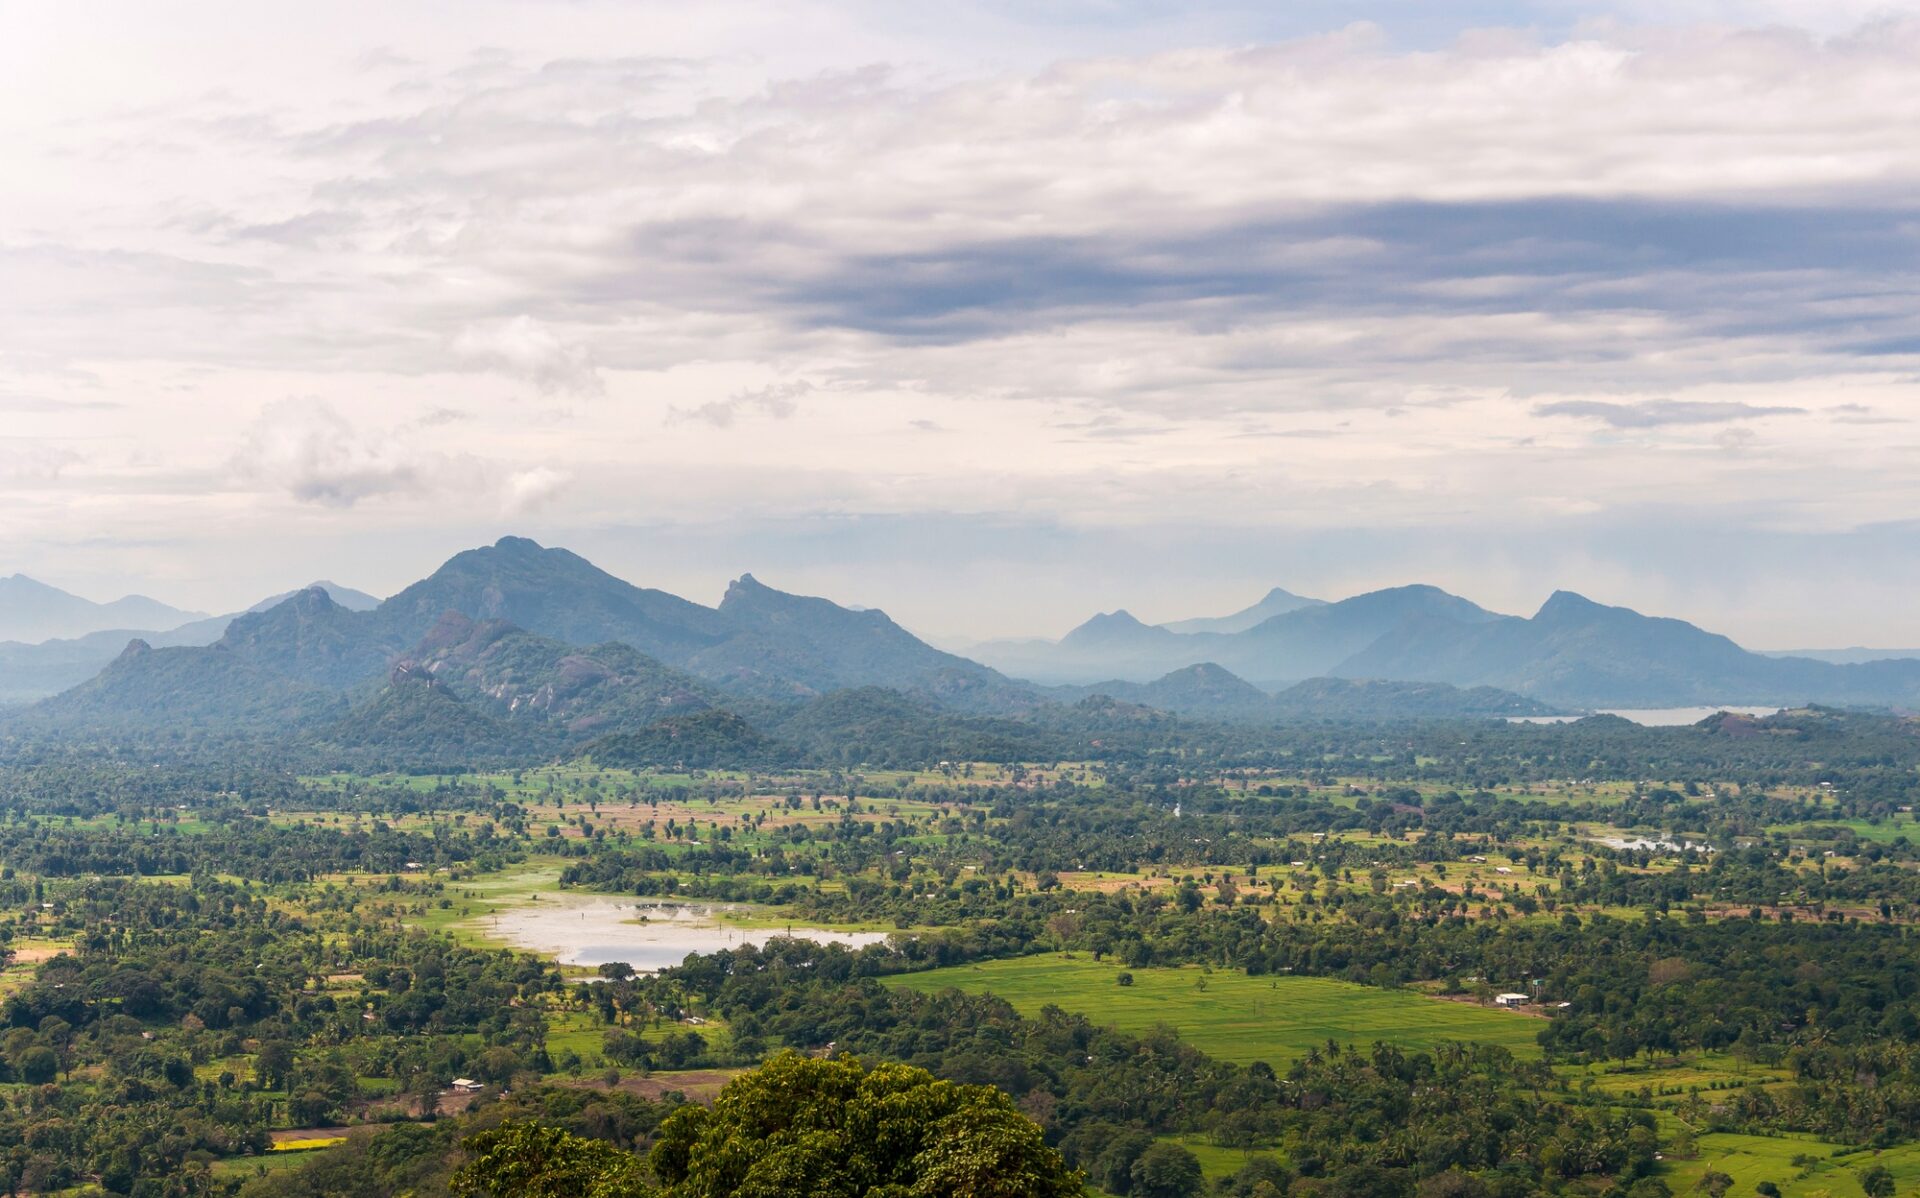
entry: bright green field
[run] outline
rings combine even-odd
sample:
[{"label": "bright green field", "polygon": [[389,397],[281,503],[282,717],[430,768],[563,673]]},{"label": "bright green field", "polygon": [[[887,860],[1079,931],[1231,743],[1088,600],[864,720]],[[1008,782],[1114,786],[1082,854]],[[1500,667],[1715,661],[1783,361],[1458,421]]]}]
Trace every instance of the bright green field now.
[{"label": "bright green field", "polygon": [[[1809,1137],[1793,1136],[1767,1137],[1727,1133],[1713,1133],[1699,1136],[1697,1156],[1693,1160],[1669,1162],[1666,1180],[1676,1194],[1688,1194],[1708,1168],[1717,1170],[1735,1178],[1730,1195],[1751,1195],[1759,1181],[1773,1181],[1787,1198],[1817,1198],[1826,1194],[1838,1198],[1855,1198],[1863,1192],[1856,1178],[1857,1172],[1877,1163],[1885,1165],[1896,1177],[1897,1193],[1905,1196],[1920,1179],[1920,1145],[1907,1145],[1878,1154],[1867,1151],[1848,1153],[1835,1160],[1830,1156],[1838,1146]],[[1817,1158],[1809,1170],[1790,1163],[1796,1155]]]},{"label": "bright green field", "polygon": [[1221,1059],[1244,1064],[1260,1060],[1279,1066],[1330,1040],[1364,1046],[1380,1040],[1413,1049],[1428,1049],[1446,1041],[1465,1040],[1503,1045],[1519,1056],[1538,1057],[1537,1035],[1545,1022],[1535,1017],[1321,978],[1290,976],[1251,977],[1235,970],[1204,973],[1200,967],[1133,969],[1133,986],[1115,984],[1122,967],[1081,955],[1046,954],[886,978],[888,983],[931,993],[951,986],[969,993],[994,992],[1028,1015],[1050,1004],[1132,1033],[1165,1023],[1195,1047]]}]

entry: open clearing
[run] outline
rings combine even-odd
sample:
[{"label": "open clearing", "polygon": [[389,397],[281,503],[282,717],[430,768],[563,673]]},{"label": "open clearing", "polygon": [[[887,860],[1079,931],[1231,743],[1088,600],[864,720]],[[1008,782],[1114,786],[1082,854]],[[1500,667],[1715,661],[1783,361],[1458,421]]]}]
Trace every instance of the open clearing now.
[{"label": "open clearing", "polygon": [[1831,1143],[1800,1135],[1761,1136],[1730,1133],[1712,1133],[1699,1136],[1697,1156],[1690,1160],[1669,1162],[1663,1175],[1676,1194],[1693,1193],[1698,1181],[1709,1169],[1725,1173],[1734,1179],[1731,1195],[1751,1195],[1760,1181],[1774,1181],[1786,1198],[1816,1198],[1824,1194],[1841,1198],[1862,1193],[1857,1174],[1874,1164],[1885,1165],[1895,1176],[1898,1194],[1907,1194],[1920,1178],[1920,1145],[1904,1145],[1884,1152],[1850,1151]]},{"label": "open clearing", "polygon": [[[1262,1060],[1278,1067],[1331,1040],[1363,1046],[1380,1040],[1411,1049],[1428,1049],[1445,1042],[1462,1040],[1502,1045],[1522,1057],[1539,1057],[1536,1036],[1544,1024],[1536,1017],[1316,977],[1262,976],[1196,967],[1133,969],[1081,955],[1045,954],[885,978],[886,983],[932,993],[951,986],[968,993],[994,993],[1029,1016],[1050,1004],[1132,1033],[1164,1023],[1197,1048],[1222,1059],[1244,1064]],[[1116,984],[1122,971],[1133,974],[1132,986]]]}]

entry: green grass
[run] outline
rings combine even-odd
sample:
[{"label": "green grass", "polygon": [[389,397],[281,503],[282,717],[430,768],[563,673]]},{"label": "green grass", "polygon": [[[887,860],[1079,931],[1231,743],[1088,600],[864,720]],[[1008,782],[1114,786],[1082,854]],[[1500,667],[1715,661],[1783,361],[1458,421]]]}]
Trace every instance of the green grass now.
[{"label": "green grass", "polygon": [[535,857],[504,871],[448,884],[444,897],[450,900],[450,907],[440,908],[437,897],[429,902],[426,913],[408,918],[407,925],[431,932],[446,932],[465,945],[488,948],[511,947],[486,936],[485,917],[498,911],[521,907],[547,896],[563,893],[558,881],[564,864],[555,857]]},{"label": "green grass", "polygon": [[1234,1175],[1256,1157],[1277,1155],[1270,1150],[1244,1151],[1240,1149],[1223,1147],[1210,1143],[1203,1135],[1165,1136],[1159,1138],[1186,1147],[1199,1161],[1205,1179],[1209,1182]]},{"label": "green grass", "polygon": [[1691,1090],[1698,1088],[1709,1101],[1714,1101],[1713,1086],[1767,1085],[1791,1079],[1787,1069],[1757,1065],[1744,1065],[1726,1054],[1698,1053],[1679,1058],[1677,1063],[1637,1064],[1624,1069],[1614,1066],[1562,1066],[1558,1071],[1578,1087],[1591,1077],[1594,1091],[1613,1097],[1637,1095],[1644,1087],[1658,1106],[1675,1106],[1685,1101]]},{"label": "green grass", "polygon": [[[1908,1194],[1920,1179],[1920,1145],[1909,1145],[1876,1154],[1870,1151],[1846,1152],[1836,1160],[1832,1154],[1843,1149],[1839,1145],[1799,1135],[1760,1136],[1731,1133],[1701,1134],[1694,1159],[1668,1162],[1663,1176],[1676,1194],[1687,1194],[1710,1168],[1734,1177],[1731,1195],[1750,1195],[1760,1181],[1773,1181],[1787,1198],[1812,1198],[1825,1193],[1837,1198],[1856,1198],[1863,1193],[1856,1176],[1875,1162],[1886,1166],[1896,1177],[1896,1193]],[[1796,1155],[1815,1158],[1809,1169],[1790,1163]]]},{"label": "green grass", "polygon": [[993,992],[1027,1015],[1051,1004],[1132,1033],[1165,1023],[1194,1046],[1220,1059],[1244,1064],[1259,1060],[1280,1066],[1331,1040],[1364,1046],[1381,1040],[1412,1049],[1428,1049],[1446,1041],[1465,1040],[1502,1045],[1524,1058],[1540,1056],[1536,1038],[1545,1022],[1526,1015],[1320,978],[1289,976],[1251,977],[1235,970],[1204,973],[1200,967],[1132,969],[1133,986],[1115,984],[1122,967],[1081,955],[1048,954],[941,969],[887,979],[888,983],[931,993],[951,986],[969,993]]},{"label": "green grass", "polygon": [[262,1155],[234,1157],[214,1162],[210,1169],[215,1177],[224,1180],[245,1179],[299,1167],[311,1160],[311,1156],[301,1152],[270,1152]]}]

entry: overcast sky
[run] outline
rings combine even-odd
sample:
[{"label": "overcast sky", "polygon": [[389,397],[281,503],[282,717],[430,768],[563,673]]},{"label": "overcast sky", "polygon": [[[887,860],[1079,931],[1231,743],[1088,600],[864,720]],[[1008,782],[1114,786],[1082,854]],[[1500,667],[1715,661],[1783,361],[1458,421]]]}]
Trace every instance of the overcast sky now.
[{"label": "overcast sky", "polygon": [[513,532],[577,549],[620,575],[713,603],[733,575],[876,607],[932,635],[1057,634],[1099,608],[1161,620],[1237,609],[1275,585],[1326,597],[1421,580],[1527,615],[1556,587],[1699,622],[1757,647],[1920,645],[1920,3],[1671,0],[1237,4],[1101,0],[791,3],[11,3],[0,9],[0,570],[17,570],[102,600],[130,590],[219,611],[321,576],[387,594],[459,549]]}]

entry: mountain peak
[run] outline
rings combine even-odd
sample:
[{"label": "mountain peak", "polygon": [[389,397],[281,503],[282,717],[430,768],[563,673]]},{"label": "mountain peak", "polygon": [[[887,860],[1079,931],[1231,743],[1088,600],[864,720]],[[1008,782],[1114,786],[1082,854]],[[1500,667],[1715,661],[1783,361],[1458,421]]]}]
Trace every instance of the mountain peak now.
[{"label": "mountain peak", "polygon": [[132,638],[127,644],[119,656],[117,660],[124,661],[141,657],[153,652],[151,645],[146,640],[139,638]]},{"label": "mountain peak", "polygon": [[1575,592],[1562,589],[1554,591],[1535,615],[1536,620],[1546,620],[1587,617],[1610,608]]},{"label": "mountain peak", "polygon": [[315,614],[324,613],[339,606],[325,587],[315,584],[301,589],[285,601],[293,605],[293,610],[302,614]]},{"label": "mountain peak", "polygon": [[537,542],[529,538],[513,535],[501,536],[494,544],[493,548],[504,552],[519,553],[537,553],[543,551],[543,547]]},{"label": "mountain peak", "polygon": [[1146,625],[1123,608],[1112,612],[1097,614],[1069,632],[1060,640],[1060,645],[1071,650],[1112,649],[1124,646],[1133,648],[1165,642],[1178,643],[1178,637],[1164,628]]},{"label": "mountain peak", "polygon": [[1247,630],[1271,618],[1309,607],[1323,606],[1322,601],[1298,595],[1275,585],[1254,605],[1225,616],[1193,618],[1167,623],[1159,626],[1173,632],[1183,634],[1200,634],[1209,633],[1230,635]]}]

